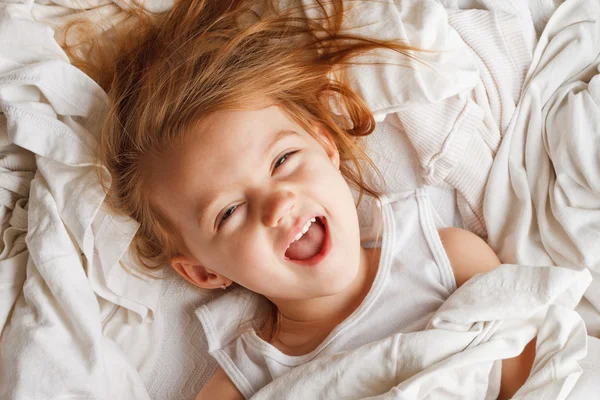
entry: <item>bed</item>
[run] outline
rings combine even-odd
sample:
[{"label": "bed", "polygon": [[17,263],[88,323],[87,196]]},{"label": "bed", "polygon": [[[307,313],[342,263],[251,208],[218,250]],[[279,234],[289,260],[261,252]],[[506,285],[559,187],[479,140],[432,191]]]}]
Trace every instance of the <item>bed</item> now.
[{"label": "bed", "polygon": [[[600,269],[600,193],[598,155],[598,56],[600,52],[600,2],[593,0],[536,0],[522,1],[466,0],[396,1],[358,10],[353,18],[367,26],[360,34],[405,38],[417,46],[447,50],[428,59],[436,71],[415,64],[411,69],[357,67],[350,72],[356,88],[373,111],[378,122],[375,132],[364,141],[368,153],[386,178],[385,191],[409,190],[427,184],[442,226],[461,226],[485,237],[506,264],[581,267],[586,271],[563,275],[540,268],[536,279],[549,282],[567,281],[552,299],[538,300],[558,318],[573,322],[564,324],[565,335],[572,334],[580,357],[565,361],[564,381],[554,394],[574,392],[575,381],[588,379],[577,368],[597,347],[581,348],[586,335],[600,337],[600,299],[597,288]],[[98,35],[113,24],[126,23],[125,10],[134,3],[125,0],[0,1],[0,219],[3,239],[0,243],[0,399],[65,398],[192,399],[216,368],[194,310],[215,295],[197,290],[167,269],[163,280],[152,280],[127,272],[122,266],[134,265],[127,249],[137,223],[111,215],[103,205],[104,198],[95,178],[94,142],[107,95],[92,81],[70,64],[59,44],[78,44],[77,31],[63,29],[72,21],[82,17],[97,21]],[[276,398],[315,372],[308,368],[290,381],[269,388],[258,398]],[[167,11],[172,2],[157,0],[143,3],[149,12]],[[545,386],[541,371],[524,395],[540,395],[536,388]],[[368,201],[358,208],[362,226],[369,226]],[[408,394],[427,383],[426,376],[402,393]],[[441,315],[439,325],[447,327],[448,314]],[[517,279],[512,271],[497,279]],[[298,398],[315,395],[296,391]],[[363,350],[375,354],[384,347]],[[577,132],[573,140],[563,132]]]}]

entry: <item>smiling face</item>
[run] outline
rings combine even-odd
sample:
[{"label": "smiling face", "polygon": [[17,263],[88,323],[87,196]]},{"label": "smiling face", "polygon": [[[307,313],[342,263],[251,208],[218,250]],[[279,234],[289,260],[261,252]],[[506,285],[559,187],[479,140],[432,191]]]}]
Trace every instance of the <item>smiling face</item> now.
[{"label": "smiling face", "polygon": [[360,259],[360,239],[357,213],[351,192],[339,169],[339,154],[327,137],[321,133],[318,140],[294,122],[279,107],[273,106],[258,110],[217,112],[198,129],[198,133],[189,137],[183,146],[151,162],[147,187],[151,202],[170,222],[188,249],[171,261],[175,269],[198,286],[215,288],[232,281],[271,299],[299,300],[332,295],[347,288],[357,275]]}]

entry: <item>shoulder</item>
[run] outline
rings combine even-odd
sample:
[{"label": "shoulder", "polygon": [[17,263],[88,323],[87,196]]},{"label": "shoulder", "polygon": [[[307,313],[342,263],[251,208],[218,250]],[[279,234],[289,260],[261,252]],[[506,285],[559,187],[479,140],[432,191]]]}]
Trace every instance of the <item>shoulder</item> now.
[{"label": "shoulder", "polygon": [[196,400],[226,399],[231,400],[244,400],[244,396],[239,391],[221,367],[218,367],[215,373],[199,393],[196,398]]},{"label": "shoulder", "polygon": [[501,264],[497,256],[485,241],[476,235],[468,231],[458,228],[444,228],[438,230],[442,243],[452,267],[457,285],[459,287],[478,273],[488,272]]}]

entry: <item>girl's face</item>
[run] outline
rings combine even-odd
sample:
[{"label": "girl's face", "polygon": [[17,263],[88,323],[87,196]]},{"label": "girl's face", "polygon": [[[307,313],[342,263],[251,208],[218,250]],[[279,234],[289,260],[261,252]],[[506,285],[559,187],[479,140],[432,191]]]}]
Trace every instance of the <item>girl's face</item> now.
[{"label": "girl's face", "polygon": [[[173,258],[172,263],[176,270],[198,286],[216,288],[233,281],[272,300],[279,299],[298,300],[332,295],[348,287],[357,275],[360,259],[360,243],[357,213],[351,192],[339,169],[339,153],[323,133],[316,139],[294,122],[278,107],[273,106],[258,110],[217,112],[180,148],[154,161],[149,174],[151,202],[160,209],[177,231],[187,247],[186,253]],[[307,225],[308,229],[303,237],[294,242]]]}]

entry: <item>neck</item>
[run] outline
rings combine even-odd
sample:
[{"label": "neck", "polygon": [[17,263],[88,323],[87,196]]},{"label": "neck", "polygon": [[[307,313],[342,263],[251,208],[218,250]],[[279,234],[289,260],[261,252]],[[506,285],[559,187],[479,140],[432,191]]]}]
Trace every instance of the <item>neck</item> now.
[{"label": "neck", "polygon": [[356,277],[350,286],[338,293],[329,296],[296,301],[271,300],[279,310],[281,316],[280,323],[282,342],[285,337],[296,343],[304,339],[293,340],[290,336],[299,335],[307,337],[316,337],[328,334],[331,330],[345,319],[360,305],[370,289],[377,271],[380,248],[366,249],[361,247],[359,269]]}]

